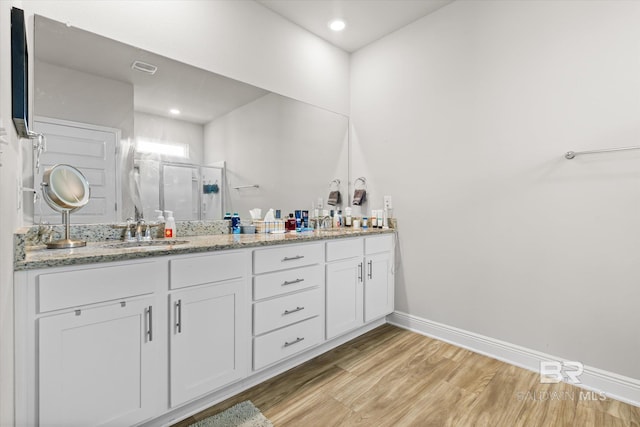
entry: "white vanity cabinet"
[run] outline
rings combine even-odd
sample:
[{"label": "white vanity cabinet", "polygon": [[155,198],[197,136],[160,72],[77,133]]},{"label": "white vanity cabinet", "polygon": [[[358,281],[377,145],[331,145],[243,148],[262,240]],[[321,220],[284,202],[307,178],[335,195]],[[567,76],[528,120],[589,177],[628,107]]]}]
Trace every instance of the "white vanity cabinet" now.
[{"label": "white vanity cabinet", "polygon": [[331,339],[390,313],[393,311],[394,299],[393,258],[393,234],[331,241],[326,243],[326,338]]},{"label": "white vanity cabinet", "polygon": [[323,246],[321,242],[311,244],[289,245],[255,250],[253,257],[253,369],[258,370],[323,342],[324,336],[324,303]]},{"label": "white vanity cabinet", "polygon": [[127,300],[95,308],[81,308],[76,311],[39,318],[39,417],[41,426],[86,426],[90,425],[113,426],[131,425],[144,420],[154,415],[154,395],[157,385],[157,370],[162,368],[157,364],[157,347],[153,342],[153,303],[153,296],[139,299]]},{"label": "white vanity cabinet", "polygon": [[[160,354],[162,350],[164,317],[154,293],[158,285],[167,282],[162,263],[153,261],[114,266],[52,269],[28,272],[24,277],[27,282],[19,291],[32,297],[19,299],[28,315],[17,320],[19,331],[25,334],[17,339],[19,345],[30,348],[23,359],[16,361],[18,393],[25,393],[28,398],[16,413],[17,425],[64,426],[84,426],[89,425],[112,426],[133,425],[154,416],[158,410],[157,390],[162,384]],[[35,388],[19,389],[25,384],[38,384]]]},{"label": "white vanity cabinet", "polygon": [[326,255],[327,259],[326,270],[326,338],[330,339],[350,330],[354,329],[363,324],[364,285],[363,242],[361,238],[330,241],[326,243]]},{"label": "white vanity cabinet", "polygon": [[17,426],[144,426],[167,425],[293,367],[384,323],[384,316],[393,310],[393,262],[394,234],[371,234],[318,240],[277,243],[264,247],[229,249],[80,265],[15,271],[14,279],[15,313],[15,417]]},{"label": "white vanity cabinet", "polygon": [[387,315],[393,312],[394,306],[394,272],[393,268],[394,262],[393,252],[394,246],[394,236],[390,234],[386,235],[364,238],[365,256],[365,267],[366,273],[364,279],[364,319],[365,323]]},{"label": "white vanity cabinet", "polygon": [[245,289],[247,281],[245,273],[250,260],[248,252],[227,253],[189,256],[170,260],[170,311],[169,315],[170,357],[170,406],[174,407],[222,387],[246,376],[247,368],[248,339]]}]

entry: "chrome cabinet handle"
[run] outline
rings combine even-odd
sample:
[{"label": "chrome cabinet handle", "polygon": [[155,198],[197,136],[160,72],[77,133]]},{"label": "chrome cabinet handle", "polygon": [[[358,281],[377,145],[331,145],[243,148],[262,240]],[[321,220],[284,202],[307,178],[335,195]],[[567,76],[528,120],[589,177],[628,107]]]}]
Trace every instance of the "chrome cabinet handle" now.
[{"label": "chrome cabinet handle", "polygon": [[153,321],[152,306],[149,306],[146,311],[146,313],[148,317],[148,330],[147,332],[148,340],[150,343],[153,339]]},{"label": "chrome cabinet handle", "polygon": [[299,311],[304,310],[305,307],[303,307],[297,306],[295,309],[291,310],[285,310],[283,313],[283,315],[288,315]]},{"label": "chrome cabinet handle", "polygon": [[282,286],[286,286],[302,282],[306,279],[294,279],[296,280],[289,281],[285,281],[280,285]]},{"label": "chrome cabinet handle", "polygon": [[361,283],[363,280],[363,263],[359,263],[358,266],[358,279]]},{"label": "chrome cabinet handle", "polygon": [[175,326],[177,329],[177,333],[181,333],[182,323],[181,315],[182,311],[182,309],[181,300],[179,300],[175,303],[176,311],[176,322]]},{"label": "chrome cabinet handle", "polygon": [[372,262],[371,259],[368,263],[369,269],[368,278],[371,279],[372,279]]},{"label": "chrome cabinet handle", "polygon": [[288,347],[292,345],[296,344],[304,340],[304,337],[299,337],[295,340],[291,342],[286,342],[284,343],[284,347]]},{"label": "chrome cabinet handle", "polygon": [[290,257],[284,257],[282,260],[282,262],[296,260],[304,258],[304,256],[300,255],[296,255],[298,256]]}]

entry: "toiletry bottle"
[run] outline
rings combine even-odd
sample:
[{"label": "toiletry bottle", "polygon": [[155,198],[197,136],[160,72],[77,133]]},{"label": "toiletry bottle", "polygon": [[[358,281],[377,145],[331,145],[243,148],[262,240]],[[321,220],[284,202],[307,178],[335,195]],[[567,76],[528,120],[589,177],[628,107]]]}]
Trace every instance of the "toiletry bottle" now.
[{"label": "toiletry bottle", "polygon": [[383,209],[379,209],[378,211],[377,209],[377,225],[379,229],[384,228],[383,217]]},{"label": "toiletry bottle", "polygon": [[362,228],[363,230],[367,230],[368,228],[368,218],[366,217],[362,217]]},{"label": "toiletry bottle", "polygon": [[307,210],[303,210],[302,213],[302,227],[304,228],[308,228],[309,226],[309,211]]},{"label": "toiletry bottle", "polygon": [[383,224],[382,228],[384,229],[388,229],[389,227],[388,209],[385,205],[385,207],[383,211]]},{"label": "toiletry bottle", "polygon": [[295,232],[296,228],[296,220],[293,213],[290,213],[288,218],[285,224],[285,228],[287,231],[291,231]]},{"label": "toiletry bottle", "polygon": [[347,227],[351,227],[352,225],[352,216],[351,218],[352,211],[351,207],[346,207],[345,210],[345,215],[343,219],[344,221],[344,226]]},{"label": "toiletry bottle", "polygon": [[295,213],[296,225],[296,229],[298,229],[298,230],[302,228],[302,210],[295,210],[294,213]]},{"label": "toiletry bottle", "polygon": [[164,230],[164,234],[165,238],[167,238],[171,239],[176,237],[176,226],[172,211],[167,210],[165,211],[166,217],[166,221]]},{"label": "toiletry bottle", "polygon": [[239,216],[237,212],[234,212],[231,219],[232,223],[232,233],[235,234],[240,234],[240,223],[241,221]]},{"label": "toiletry bottle", "polygon": [[165,219],[163,215],[163,211],[159,210],[154,210],[155,213],[157,213],[157,219],[156,219],[158,223],[164,223],[165,221]]},{"label": "toiletry bottle", "polygon": [[228,226],[230,231],[231,227],[231,223],[232,217],[230,212],[226,212],[224,215],[223,220],[225,220],[229,221]]},{"label": "toiletry bottle", "polygon": [[336,223],[338,228],[343,226],[343,220],[342,211],[340,210],[339,209],[336,216],[337,218]]},{"label": "toiletry bottle", "polygon": [[371,213],[371,224],[372,228],[377,228],[377,212],[376,210],[372,210]]}]

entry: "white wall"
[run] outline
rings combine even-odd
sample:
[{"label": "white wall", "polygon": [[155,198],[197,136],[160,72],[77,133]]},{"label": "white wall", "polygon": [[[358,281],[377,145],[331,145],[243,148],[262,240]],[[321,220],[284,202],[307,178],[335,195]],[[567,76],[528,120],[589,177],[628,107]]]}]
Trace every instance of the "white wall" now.
[{"label": "white wall", "polygon": [[69,68],[59,66],[38,60],[34,61],[33,70],[35,86],[33,100],[33,111],[34,115],[92,124],[120,129],[122,139],[133,137],[134,117],[134,89],[131,83],[115,80]]},{"label": "white wall", "polygon": [[[13,312],[12,308],[13,258],[12,234],[21,223],[22,212],[17,207],[16,178],[20,176],[21,156],[17,139],[11,123],[10,74],[10,6],[24,8],[31,39],[33,26],[33,14],[38,14],[77,26],[84,29],[239,80],[346,114],[349,109],[349,55],[312,35],[253,1],[220,0],[212,1],[164,1],[160,2],[140,1],[81,1],[13,0],[0,2],[0,115],[4,127],[10,131],[10,147],[1,146],[3,165],[0,172],[0,425],[12,425],[13,412]],[[33,52],[32,41],[29,52]]]},{"label": "white wall", "polygon": [[[205,126],[205,164],[211,164],[222,159],[226,161],[228,191],[226,195],[226,210],[238,212],[242,219],[250,219],[249,210],[257,207],[262,209],[264,216],[269,208],[281,209],[283,217],[297,209],[310,210],[313,201],[320,197],[326,201],[329,191],[329,183],[337,177],[342,183],[342,195],[346,198],[346,185],[348,172],[347,157],[347,117],[304,103],[274,94],[268,94],[217,119]],[[236,190],[232,187],[255,184],[260,187]]]},{"label": "white wall", "polygon": [[8,144],[0,143],[0,164],[0,231],[0,426],[10,426],[13,422],[13,287],[13,232],[19,224],[20,216],[17,205],[18,199],[16,192],[16,181],[20,173],[20,152],[18,139],[11,118],[11,97],[4,94],[11,94],[10,28],[10,15],[11,3],[0,1],[0,51],[3,55],[0,59],[0,124],[7,132],[7,136],[2,137]]},{"label": "white wall", "polygon": [[309,33],[255,2],[242,0],[188,1],[169,0],[153,2],[138,0],[83,1],[63,0],[53,2],[48,0],[32,0],[24,2],[25,14],[30,17],[35,13],[129,44],[272,91],[346,114],[349,108],[349,54]]},{"label": "white wall", "polygon": [[640,1],[471,1],[459,0],[355,53],[352,58],[353,176],[368,175],[375,195],[393,194],[395,213],[400,219],[400,269],[397,276],[396,310],[639,379],[640,327],[640,153],[635,151],[579,157],[570,161],[563,159],[564,152],[640,144]]}]

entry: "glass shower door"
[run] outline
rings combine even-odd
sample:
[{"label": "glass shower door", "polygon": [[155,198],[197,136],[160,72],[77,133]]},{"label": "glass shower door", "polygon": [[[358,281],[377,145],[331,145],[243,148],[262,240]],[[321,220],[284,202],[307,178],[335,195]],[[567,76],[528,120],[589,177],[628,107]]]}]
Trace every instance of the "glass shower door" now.
[{"label": "glass shower door", "polygon": [[174,164],[164,163],[162,166],[162,172],[160,176],[161,198],[160,203],[164,210],[172,211],[176,220],[200,220],[200,167],[195,165],[187,164]]},{"label": "glass shower door", "polygon": [[212,166],[204,166],[189,164],[167,163],[160,163],[160,199],[159,204],[161,209],[173,211],[176,220],[215,220],[223,218],[224,201],[224,167]]}]

